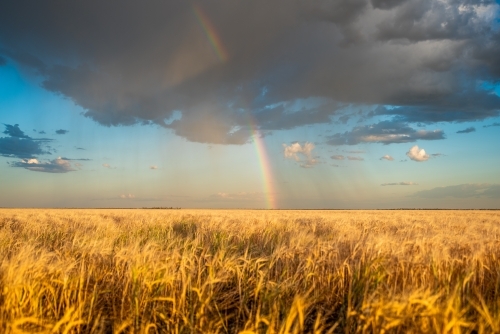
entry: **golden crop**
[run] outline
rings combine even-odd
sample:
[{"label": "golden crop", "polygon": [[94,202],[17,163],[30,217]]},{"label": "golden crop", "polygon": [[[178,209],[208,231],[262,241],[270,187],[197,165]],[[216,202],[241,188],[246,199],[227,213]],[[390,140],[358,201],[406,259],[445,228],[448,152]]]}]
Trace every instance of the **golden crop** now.
[{"label": "golden crop", "polygon": [[79,210],[1,209],[0,214],[0,333],[496,333],[500,331],[500,211],[287,211],[215,210]]}]

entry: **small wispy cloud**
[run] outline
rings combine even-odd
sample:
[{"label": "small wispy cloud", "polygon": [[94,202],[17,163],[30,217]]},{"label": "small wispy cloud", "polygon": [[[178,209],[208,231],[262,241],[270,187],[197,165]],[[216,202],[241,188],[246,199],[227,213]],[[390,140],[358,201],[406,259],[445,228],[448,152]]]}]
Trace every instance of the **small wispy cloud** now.
[{"label": "small wispy cloud", "polygon": [[420,149],[416,144],[415,146],[411,147],[409,151],[406,154],[410,159],[415,161],[420,162],[426,161],[429,159],[429,155],[427,154],[426,153],[424,149]]},{"label": "small wispy cloud", "polygon": [[343,160],[346,158],[342,155],[334,155],[330,157],[332,158],[330,159],[337,160]]},{"label": "small wispy cloud", "polygon": [[419,184],[411,181],[405,181],[405,182],[388,183],[384,183],[380,185],[382,186],[412,186],[417,185]]},{"label": "small wispy cloud", "polygon": [[500,198],[500,184],[478,183],[472,183],[468,184],[464,184],[448,186],[438,187],[432,189],[419,191],[413,194],[412,197],[416,197],[432,199],[445,198],[449,197],[456,198]]},{"label": "small wispy cloud", "polygon": [[155,165],[151,165],[149,168],[152,170],[156,170],[159,168]]},{"label": "small wispy cloud", "polygon": [[364,159],[365,158],[354,156],[347,156],[347,159],[353,161],[363,161]]},{"label": "small wispy cloud", "polygon": [[457,131],[456,133],[458,134],[462,134],[474,132],[476,131],[475,127],[468,127],[468,128],[461,130]]},{"label": "small wispy cloud", "polygon": [[499,127],[500,125],[500,123],[496,122],[488,125],[484,125],[483,128],[494,127]]},{"label": "small wispy cloud", "polygon": [[416,130],[406,123],[397,121],[382,121],[375,124],[354,127],[350,132],[338,133],[331,136],[327,136],[327,144],[334,145],[355,145],[361,143],[380,143],[385,145],[399,143],[414,142],[418,140],[440,140],[445,138],[444,132],[441,130]]},{"label": "small wispy cloud", "polygon": [[264,193],[256,192],[240,192],[236,193],[218,192],[218,193],[210,195],[211,200],[212,199],[219,200],[231,200],[235,201],[242,200],[261,200],[265,198],[265,194]]},{"label": "small wispy cloud", "polygon": [[122,199],[134,199],[135,197],[135,195],[128,193],[130,194],[121,194],[119,197]]},{"label": "small wispy cloud", "polygon": [[393,161],[394,159],[392,156],[388,155],[385,155],[379,159],[382,160]]},{"label": "small wispy cloud", "polygon": [[363,154],[367,152],[363,150],[354,150],[348,151],[344,150],[344,152],[352,154]]},{"label": "small wispy cloud", "polygon": [[63,135],[69,132],[69,130],[59,129],[60,130],[56,130],[55,133],[59,135]]},{"label": "small wispy cloud", "polygon": [[106,163],[105,163],[103,164],[102,165],[102,166],[108,169],[116,169],[116,167],[112,167],[110,164]]}]

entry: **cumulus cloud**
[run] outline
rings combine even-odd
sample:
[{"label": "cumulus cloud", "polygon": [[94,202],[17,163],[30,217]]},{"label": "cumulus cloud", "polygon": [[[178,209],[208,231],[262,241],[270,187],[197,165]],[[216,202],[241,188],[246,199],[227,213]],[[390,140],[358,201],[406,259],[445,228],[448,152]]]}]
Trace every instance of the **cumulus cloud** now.
[{"label": "cumulus cloud", "polygon": [[312,152],[315,147],[314,143],[306,142],[302,145],[296,142],[289,145],[283,144],[284,152],[284,157],[288,159],[292,159],[299,163],[301,167],[306,168],[311,168],[319,162],[316,158],[312,156]]},{"label": "cumulus cloud", "polygon": [[382,121],[375,124],[355,127],[352,131],[348,131],[343,133],[338,133],[331,136],[327,136],[327,143],[331,145],[355,145],[361,143],[381,143],[387,145],[387,144],[413,142],[419,140],[439,140],[445,138],[442,130],[416,130],[405,123],[397,121]]},{"label": "cumulus cloud", "polygon": [[417,185],[419,184],[411,181],[407,181],[405,182],[388,183],[384,183],[380,185],[383,186],[400,186],[398,185],[406,186],[410,186]]},{"label": "cumulus cloud", "polygon": [[416,197],[433,199],[450,197],[459,198],[472,198],[474,197],[478,198],[482,197],[491,198],[500,198],[500,184],[478,183],[471,183],[467,184],[463,184],[450,186],[438,187],[428,190],[423,190],[415,193],[411,196]]},{"label": "cumulus cloud", "polygon": [[66,173],[71,171],[75,171],[69,160],[64,159],[60,157],[51,161],[43,162],[37,161],[39,160],[34,158],[32,159],[24,159],[20,161],[16,162],[11,162],[8,164],[12,167],[19,167],[24,168],[28,170],[37,172],[54,173]]},{"label": "cumulus cloud", "polygon": [[68,130],[60,129],[58,130],[56,130],[55,133],[61,135],[63,135],[69,132]]},{"label": "cumulus cloud", "polygon": [[411,147],[409,151],[406,154],[410,159],[419,162],[426,161],[429,159],[429,155],[427,154],[426,153],[424,149],[420,149],[416,144],[415,146]]},{"label": "cumulus cloud", "polygon": [[343,160],[346,158],[342,155],[334,155],[330,157],[332,158],[330,159],[339,160]]},{"label": "cumulus cloud", "polygon": [[469,127],[463,130],[460,130],[455,133],[459,134],[462,134],[474,132],[476,131],[475,127]]},{"label": "cumulus cloud", "polygon": [[[112,126],[155,123],[191,141],[226,144],[245,144],[253,134],[247,129],[248,119],[254,119],[259,131],[290,129],[308,124],[329,123],[345,105],[390,105],[398,108],[380,107],[374,115],[391,115],[403,123],[463,122],[499,116],[500,98],[490,90],[477,87],[470,82],[496,83],[500,78],[500,33],[494,28],[499,6],[495,1],[447,0],[358,0],[314,1],[290,0],[285,7],[279,0],[259,0],[228,3],[222,0],[201,2],[197,5],[217,31],[224,51],[217,56],[199,25],[191,2],[158,1],[145,4],[133,0],[85,1],[70,1],[54,4],[18,0],[5,3],[0,14],[0,64],[11,62],[39,76],[43,88],[69,98],[82,108],[85,116],[105,126]],[[386,143],[444,138],[442,132],[417,133],[415,129],[391,133],[369,133],[369,129],[363,129],[367,133],[360,137],[350,132],[331,138],[331,143],[337,145],[360,141]]]},{"label": "cumulus cloud", "polygon": [[382,160],[393,161],[394,159],[392,156],[388,155],[385,155],[379,159]]}]

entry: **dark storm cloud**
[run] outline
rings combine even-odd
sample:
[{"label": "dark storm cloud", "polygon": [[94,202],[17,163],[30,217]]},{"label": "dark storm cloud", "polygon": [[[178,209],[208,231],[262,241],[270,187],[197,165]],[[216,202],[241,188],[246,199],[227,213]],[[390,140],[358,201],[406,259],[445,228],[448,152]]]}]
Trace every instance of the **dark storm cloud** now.
[{"label": "dark storm cloud", "polygon": [[[426,41],[432,39],[441,39],[460,40],[472,37],[483,32],[477,30],[487,27],[481,27],[474,23],[478,16],[477,6],[492,5],[493,1],[484,2],[474,1],[438,1],[416,0],[414,1],[408,1],[394,10],[392,19],[381,22],[378,26],[378,37],[385,40],[392,39],[405,39],[411,41]],[[462,6],[467,3],[469,6]]]},{"label": "dark storm cloud", "polygon": [[0,57],[0,66],[3,66],[7,64],[7,62],[6,58],[5,58],[1,56]]},{"label": "dark storm cloud", "polygon": [[69,132],[68,130],[60,129],[55,131],[57,133],[55,134],[63,135]]},{"label": "dark storm cloud", "polygon": [[403,3],[408,0],[372,0],[371,3],[374,8],[386,10],[391,9]]},{"label": "dark storm cloud", "polygon": [[464,184],[451,186],[439,187],[428,190],[420,191],[413,194],[412,197],[428,198],[432,199],[441,198],[451,197],[458,198],[470,198],[475,197],[500,198],[500,184],[492,184],[484,183],[482,184]]},{"label": "dark storm cloud", "polygon": [[446,138],[442,130],[416,130],[405,123],[394,121],[383,121],[375,124],[355,127],[350,131],[342,133],[338,133],[331,136],[327,136],[327,144],[334,145],[355,145],[361,143],[381,143],[386,145],[388,144],[413,142],[419,140],[438,140]]},{"label": "dark storm cloud", "polygon": [[32,138],[24,134],[24,132],[20,129],[18,124],[13,125],[5,124],[5,130],[3,133],[8,135],[8,137],[0,137],[0,155],[6,157],[29,158],[33,158],[37,155],[44,154],[51,154],[44,146],[47,143],[51,141],[51,139],[43,138]]},{"label": "dark storm cloud", "polygon": [[[156,1],[147,3],[132,1],[57,1],[46,3],[20,0],[3,3],[0,13],[0,57],[8,58],[41,78],[43,88],[69,98],[84,109],[84,115],[105,126],[112,126],[156,123],[191,141],[213,143],[240,144],[248,142],[251,135],[248,125],[252,121],[264,133],[311,124],[329,123],[342,105],[392,105],[400,108],[377,110],[395,116],[402,122],[472,121],[499,115],[500,98],[476,87],[476,81],[495,83],[500,79],[500,37],[491,26],[499,10],[495,2],[463,0],[351,0],[291,1],[261,0],[236,2],[224,0],[204,1],[196,4],[212,22],[227,54],[221,49],[219,58],[207,39],[194,14],[193,3],[182,1]],[[312,104],[294,110],[292,105],[310,98],[320,98],[331,102],[319,105]]]},{"label": "dark storm cloud", "polygon": [[474,132],[476,131],[475,127],[469,127],[463,130],[460,130],[455,133],[459,134],[462,134]]},{"label": "dark storm cloud", "polygon": [[388,108],[380,106],[374,110],[373,114],[378,115],[391,115],[397,117],[400,121],[411,122],[431,123],[438,122],[465,122],[474,121],[499,116],[500,114],[500,97],[487,91],[473,91],[454,93],[449,96],[435,96],[429,95],[428,98],[422,101],[415,101],[415,105],[392,108]]}]

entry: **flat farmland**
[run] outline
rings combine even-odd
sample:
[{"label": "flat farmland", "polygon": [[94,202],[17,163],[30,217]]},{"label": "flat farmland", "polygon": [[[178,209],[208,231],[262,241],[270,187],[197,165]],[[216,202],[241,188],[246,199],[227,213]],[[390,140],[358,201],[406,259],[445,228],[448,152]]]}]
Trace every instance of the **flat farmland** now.
[{"label": "flat farmland", "polygon": [[0,332],[5,333],[495,333],[500,332],[500,211],[316,211],[238,210],[0,209]]}]

